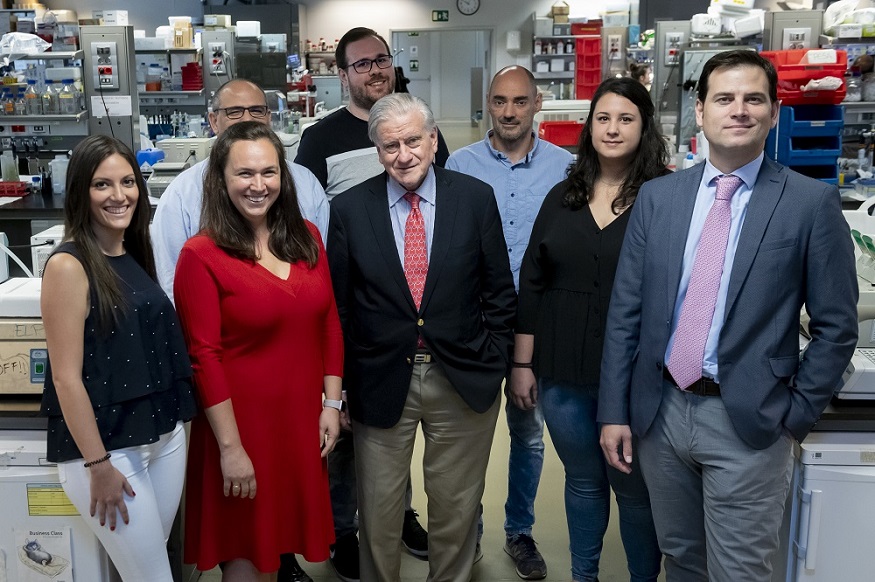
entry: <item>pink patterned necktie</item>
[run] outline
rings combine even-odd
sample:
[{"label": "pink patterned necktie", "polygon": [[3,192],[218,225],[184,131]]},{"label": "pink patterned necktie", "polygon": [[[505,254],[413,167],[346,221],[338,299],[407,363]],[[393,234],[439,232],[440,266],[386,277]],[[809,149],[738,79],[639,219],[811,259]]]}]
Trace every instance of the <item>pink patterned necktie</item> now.
[{"label": "pink patterned necktie", "polygon": [[420,208],[420,196],[414,192],[408,192],[403,196],[411,204],[411,210],[406,220],[404,240],[404,271],[417,311],[420,308],[428,269],[428,261],[424,220]]},{"label": "pink patterned necktie", "polygon": [[685,390],[701,377],[705,346],[713,318],[724,262],[731,221],[731,198],[742,182],[740,178],[731,174],[717,177],[716,197],[705,220],[692,271],[686,296],[683,303],[668,364],[669,371],[680,389]]}]

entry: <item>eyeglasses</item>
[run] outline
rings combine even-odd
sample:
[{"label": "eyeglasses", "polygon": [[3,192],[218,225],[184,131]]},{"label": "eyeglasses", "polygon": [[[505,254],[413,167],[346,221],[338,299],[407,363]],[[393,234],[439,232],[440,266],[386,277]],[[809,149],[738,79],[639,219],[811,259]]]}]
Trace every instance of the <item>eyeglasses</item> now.
[{"label": "eyeglasses", "polygon": [[264,118],[269,112],[269,107],[262,105],[259,106],[243,107],[235,107],[219,108],[215,111],[224,111],[226,116],[230,119],[238,119],[242,117],[247,110],[253,118]]},{"label": "eyeglasses", "polygon": [[363,59],[351,64],[347,66],[347,68],[352,67],[357,73],[362,74],[369,73],[372,69],[372,67],[375,63],[379,69],[385,69],[392,66],[393,58],[391,55],[383,55],[373,59]]}]

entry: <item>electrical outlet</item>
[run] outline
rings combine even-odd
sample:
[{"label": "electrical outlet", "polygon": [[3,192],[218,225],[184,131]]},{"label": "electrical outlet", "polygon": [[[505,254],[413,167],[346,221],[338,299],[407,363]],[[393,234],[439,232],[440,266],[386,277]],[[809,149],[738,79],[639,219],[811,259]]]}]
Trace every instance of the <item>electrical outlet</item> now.
[{"label": "electrical outlet", "polygon": [[783,38],[782,47],[784,50],[795,49],[800,49],[811,48],[811,39],[812,33],[811,28],[785,28],[783,31]]},{"label": "electrical outlet", "polygon": [[227,72],[225,61],[226,44],[223,42],[209,42],[208,47],[210,58],[210,74],[226,74]]},{"label": "electrical outlet", "polygon": [[98,90],[119,89],[118,50],[116,42],[95,42],[91,44],[91,52],[93,83]]},{"label": "electrical outlet", "polygon": [[607,36],[609,54],[618,54],[621,50],[622,36],[612,34]]},{"label": "electrical outlet", "polygon": [[664,64],[670,66],[679,64],[681,48],[684,41],[684,33],[680,32],[670,32],[665,34],[665,45]]}]

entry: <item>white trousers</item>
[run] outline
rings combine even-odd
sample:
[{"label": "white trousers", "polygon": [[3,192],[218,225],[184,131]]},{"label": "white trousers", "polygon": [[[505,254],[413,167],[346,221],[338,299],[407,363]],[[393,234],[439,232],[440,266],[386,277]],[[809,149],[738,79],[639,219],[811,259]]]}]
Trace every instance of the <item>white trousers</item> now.
[{"label": "white trousers", "polygon": [[139,582],[173,582],[166,548],[166,544],[179,505],[184,482],[186,458],[186,441],[183,423],[179,422],[174,430],[161,436],[155,443],[111,451],[111,462],[128,480],[136,495],[125,499],[129,514],[129,524],[125,525],[119,514],[115,531],[110,531],[109,525],[101,526],[97,516],[90,517],[90,476],[81,459],[58,464],[59,479],[65,492],[84,520],[100,541],[124,581]]}]

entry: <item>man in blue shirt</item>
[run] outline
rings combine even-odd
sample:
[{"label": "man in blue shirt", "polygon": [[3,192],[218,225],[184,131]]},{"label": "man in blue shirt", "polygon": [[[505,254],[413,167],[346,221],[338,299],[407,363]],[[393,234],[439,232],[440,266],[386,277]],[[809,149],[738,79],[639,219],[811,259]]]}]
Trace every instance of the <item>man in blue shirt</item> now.
[{"label": "man in blue shirt", "polygon": [[[532,73],[522,66],[510,66],[499,71],[492,80],[487,98],[489,112],[493,127],[482,141],[472,144],[453,153],[446,164],[447,168],[471,175],[493,186],[500,214],[515,287],[518,292],[520,265],[531,235],[533,224],[543,201],[550,189],[565,178],[573,157],[570,153],[550,143],[540,140],[533,131],[534,115],[541,109],[541,98]],[[543,413],[537,402],[537,392],[521,395],[511,394],[509,386],[506,413],[511,439],[509,466],[508,497],[505,506],[506,551],[515,562],[518,575],[527,580],[546,578],[546,565],[533,540],[534,503],[543,463]],[[526,399],[537,405],[530,410],[514,405]]]}]

